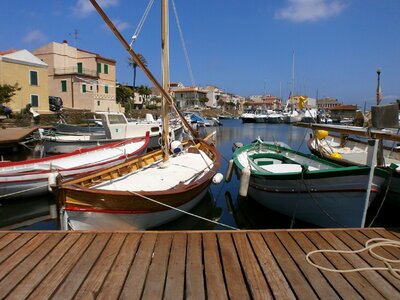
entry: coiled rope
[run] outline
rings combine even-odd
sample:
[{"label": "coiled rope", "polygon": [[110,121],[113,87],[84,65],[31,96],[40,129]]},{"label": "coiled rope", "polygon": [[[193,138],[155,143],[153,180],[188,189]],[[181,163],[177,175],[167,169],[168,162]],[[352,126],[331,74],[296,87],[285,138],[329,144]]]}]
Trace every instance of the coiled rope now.
[{"label": "coiled rope", "polygon": [[[400,269],[394,268],[390,263],[399,263],[400,261],[399,259],[390,259],[377,254],[375,251],[375,248],[388,247],[400,248],[400,241],[396,241],[388,239],[382,238],[374,238],[367,241],[364,248],[357,250],[330,250],[326,249],[322,250],[316,250],[309,252],[306,256],[306,261],[313,266],[321,270],[338,273],[345,273],[365,271],[389,271],[395,278],[400,279]],[[338,269],[325,267],[315,263],[311,260],[311,256],[317,253],[331,253],[350,254],[354,254],[359,253],[367,250],[369,254],[376,259],[384,263],[387,267],[366,267],[350,269]]]}]

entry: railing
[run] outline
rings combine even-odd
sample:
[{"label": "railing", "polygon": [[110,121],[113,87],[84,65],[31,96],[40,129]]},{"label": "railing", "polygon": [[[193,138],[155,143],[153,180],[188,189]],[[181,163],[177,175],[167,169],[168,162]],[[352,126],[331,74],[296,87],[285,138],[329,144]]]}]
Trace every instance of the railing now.
[{"label": "railing", "polygon": [[94,77],[98,77],[98,74],[96,70],[89,69],[83,68],[78,70],[78,67],[69,67],[67,68],[55,68],[54,71],[55,75],[65,75],[78,74],[90,76]]}]

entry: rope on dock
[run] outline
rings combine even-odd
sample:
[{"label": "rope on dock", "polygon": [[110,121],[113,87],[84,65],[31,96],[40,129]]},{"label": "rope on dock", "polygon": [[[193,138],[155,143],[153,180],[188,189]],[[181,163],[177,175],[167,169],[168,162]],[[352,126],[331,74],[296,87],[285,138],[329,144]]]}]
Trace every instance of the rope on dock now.
[{"label": "rope on dock", "polygon": [[132,194],[133,194],[142,198],[158,204],[166,207],[170,209],[172,209],[188,215],[205,221],[209,222],[231,229],[235,230],[239,230],[238,228],[225,224],[197,215],[180,209],[169,205],[148,197],[140,194],[133,191],[127,191],[129,192]]},{"label": "rope on dock", "polygon": [[[368,240],[365,244],[364,248],[357,250],[331,250],[327,249],[321,250],[316,250],[309,252],[306,256],[306,261],[313,266],[319,269],[326,271],[338,273],[345,273],[376,270],[374,271],[389,271],[395,278],[400,279],[400,269],[395,268],[394,269],[390,263],[399,263],[400,261],[399,259],[389,259],[379,255],[374,252],[374,248],[383,247],[391,247],[400,248],[400,242],[388,239],[380,238],[374,238]],[[350,269],[339,269],[324,267],[313,262],[310,257],[317,253],[329,253],[350,254],[354,254],[362,252],[367,250],[370,255],[378,260],[382,261],[387,267],[366,267]]]}]

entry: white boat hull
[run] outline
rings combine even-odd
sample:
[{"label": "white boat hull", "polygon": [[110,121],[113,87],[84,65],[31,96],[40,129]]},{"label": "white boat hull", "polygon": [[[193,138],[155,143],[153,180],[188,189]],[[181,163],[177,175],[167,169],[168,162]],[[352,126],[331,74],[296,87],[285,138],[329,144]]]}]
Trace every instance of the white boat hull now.
[{"label": "white boat hull", "polygon": [[39,159],[23,162],[10,163],[6,162],[0,165],[0,198],[4,199],[43,195],[51,190],[51,186],[58,175],[64,178],[70,178],[77,175],[97,170],[115,165],[124,161],[130,157],[144,153],[147,148],[147,140],[144,139],[141,141],[126,142],[120,146],[112,145],[115,147],[104,147],[100,149],[90,149],[83,153],[81,152]]},{"label": "white boat hull", "polygon": [[[161,211],[148,213],[146,212],[110,212],[102,212],[71,210],[61,210],[62,230],[140,230],[144,230],[156,227],[169,222],[182,216],[184,213],[175,209],[169,209]],[[178,207],[178,210],[189,211],[203,199],[207,192],[207,189],[203,191],[190,201]]]}]

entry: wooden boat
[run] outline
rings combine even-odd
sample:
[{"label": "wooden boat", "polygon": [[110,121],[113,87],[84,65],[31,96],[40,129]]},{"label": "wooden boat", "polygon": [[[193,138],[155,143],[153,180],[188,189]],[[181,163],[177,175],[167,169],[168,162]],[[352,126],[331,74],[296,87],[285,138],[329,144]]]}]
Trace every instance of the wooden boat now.
[{"label": "wooden boat", "polygon": [[204,196],[219,168],[219,157],[215,147],[200,140],[196,143],[186,143],[182,151],[169,159],[169,165],[166,169],[162,160],[162,150],[157,150],[122,163],[116,166],[77,178],[62,182],[57,193],[57,197],[62,207],[63,229],[86,230],[117,230],[146,229],[161,225],[182,215],[178,209],[187,211],[194,207]]},{"label": "wooden boat", "polygon": [[4,161],[0,162],[0,198],[16,198],[41,195],[49,191],[49,186],[57,175],[67,178],[88,172],[111,166],[124,161],[132,157],[146,152],[149,139],[148,133],[145,138],[138,138],[126,140],[122,142],[115,142],[111,144],[84,149],[80,149],[67,154],[15,162]]},{"label": "wooden boat", "polygon": [[[334,135],[325,130],[315,130],[313,134],[308,141],[308,147],[310,152],[320,157],[342,165],[350,166],[353,165],[365,165],[367,161],[368,151],[368,144],[366,140],[362,140],[354,136],[352,137],[348,135]],[[391,171],[392,176],[390,179],[389,192],[398,194],[400,197],[400,147],[396,146],[396,148],[392,142],[392,146],[384,145],[382,151],[383,163],[380,167],[385,168]]]},{"label": "wooden boat", "polygon": [[[323,227],[363,227],[368,206],[378,194],[389,175],[386,171],[379,169],[374,171],[368,166],[359,166],[345,167],[316,157],[312,155],[307,155],[281,146],[268,144],[259,140],[237,149],[233,155],[234,163],[241,177],[241,193],[250,197],[271,209],[297,219]],[[372,177],[371,185],[368,184],[371,171],[375,173]]]},{"label": "wooden boat", "polygon": [[[65,181],[60,180],[55,190],[61,209],[62,229],[91,230],[121,230],[146,229],[155,227],[179,217],[192,208],[204,197],[211,182],[221,180],[221,174],[217,174],[220,164],[219,154],[214,145],[204,140],[193,139],[182,144],[176,140],[170,144],[168,134],[168,106],[175,109],[187,129],[196,137],[196,134],[184,117],[176,108],[171,97],[166,91],[168,87],[168,36],[163,29],[163,85],[162,87],[151,73],[142,63],[136,54],[94,0],[90,0],[93,5],[119,39],[134,60],[161,93],[163,97],[163,130],[162,141],[164,146],[160,149],[132,159],[110,168]],[[167,0],[162,1],[163,28],[167,23]]]},{"label": "wooden boat", "polygon": [[[74,135],[72,134],[61,134],[45,135],[41,138],[45,153],[53,154],[68,153],[77,149],[91,147],[98,145],[103,145],[115,142],[123,141],[123,139],[144,137],[146,132],[150,132],[150,138],[148,146],[149,149],[153,149],[161,147],[159,141],[162,130],[160,122],[129,122],[123,113],[99,113],[101,117],[105,133],[105,134],[98,133]],[[179,124],[175,124],[171,129],[171,136],[178,139],[182,135],[183,127]]]}]

